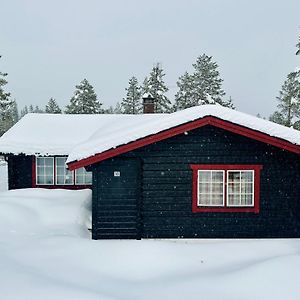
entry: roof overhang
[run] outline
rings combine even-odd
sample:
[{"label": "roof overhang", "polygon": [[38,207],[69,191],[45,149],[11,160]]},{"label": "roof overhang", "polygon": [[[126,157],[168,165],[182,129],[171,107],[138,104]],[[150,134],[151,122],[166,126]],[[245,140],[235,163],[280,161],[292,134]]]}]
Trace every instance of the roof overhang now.
[{"label": "roof overhang", "polygon": [[200,128],[207,125],[211,125],[252,139],[298,154],[300,154],[300,146],[279,138],[271,136],[267,134],[227,121],[211,116],[207,116],[163,131],[147,136],[127,144],[124,144],[117,147],[80,160],[68,163],[68,168],[72,170],[91,165],[127,152],[152,144],[194,129]]}]

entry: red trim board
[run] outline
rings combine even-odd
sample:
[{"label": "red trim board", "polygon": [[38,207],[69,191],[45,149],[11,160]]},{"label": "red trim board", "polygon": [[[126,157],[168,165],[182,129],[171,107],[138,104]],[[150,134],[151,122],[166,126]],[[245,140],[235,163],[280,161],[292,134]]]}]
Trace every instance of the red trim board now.
[{"label": "red trim board", "polygon": [[175,136],[194,129],[202,127],[206,125],[211,125],[255,140],[278,147],[285,150],[299,154],[300,154],[300,146],[291,143],[282,139],[270,136],[264,133],[260,132],[226,121],[210,116],[208,116],[203,118],[180,125],[158,133],[153,135],[148,136],[121,146],[106,151],[81,160],[68,163],[68,168],[72,170],[93,164],[118,155],[125,153],[150,144]]}]

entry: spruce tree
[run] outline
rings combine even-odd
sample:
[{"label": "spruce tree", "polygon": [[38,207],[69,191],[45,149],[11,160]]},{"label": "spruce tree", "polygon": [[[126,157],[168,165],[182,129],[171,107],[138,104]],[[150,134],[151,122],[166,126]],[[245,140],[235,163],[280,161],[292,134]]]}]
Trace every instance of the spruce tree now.
[{"label": "spruce tree", "polygon": [[128,88],[124,89],[127,91],[126,96],[122,101],[121,104],[122,112],[125,114],[138,114],[142,112],[141,95],[141,89],[135,76],[133,76],[133,77],[129,79],[129,84]]},{"label": "spruce tree", "polygon": [[191,75],[187,72],[185,72],[184,75],[180,76],[178,82],[177,80],[177,85],[179,89],[175,96],[175,99],[174,110],[180,110],[194,106],[195,106],[195,101],[197,104],[197,99],[193,99],[194,95],[193,90],[194,92],[193,76]]},{"label": "spruce tree", "polygon": [[121,104],[118,102],[117,101],[115,108],[113,110],[114,115],[115,114],[119,114],[124,113],[122,111]]},{"label": "spruce tree", "polygon": [[20,119],[26,115],[27,113],[28,115],[28,108],[26,104],[22,110],[21,108],[20,115]]},{"label": "spruce tree", "polygon": [[142,94],[149,94],[149,93],[153,96],[154,100],[154,112],[157,113],[161,113],[170,112],[172,108],[171,107],[171,102],[165,94],[169,91],[167,90],[169,90],[164,81],[164,77],[165,75],[161,66],[157,63],[152,69],[151,73],[150,73],[149,77],[146,77],[143,83],[142,92]]},{"label": "spruce tree", "polygon": [[16,100],[13,100],[11,111],[12,114],[13,124],[17,123],[19,119],[19,115],[18,106]]},{"label": "spruce tree", "polygon": [[224,100],[225,93],[222,87],[223,79],[220,78],[220,74],[218,70],[218,64],[212,60],[212,56],[204,54],[199,56],[194,64],[192,65],[194,70],[192,74],[186,73],[178,79],[177,85],[179,89],[175,96],[175,110],[178,110],[194,106],[205,104],[219,104],[227,107],[234,108],[230,97],[229,100]]},{"label": "spruce tree", "polygon": [[68,114],[94,114],[103,113],[103,110],[101,108],[101,103],[97,100],[97,96],[92,85],[85,79],[77,86],[73,96],[70,101],[70,104],[66,106],[66,108],[65,112]]},{"label": "spruce tree", "polygon": [[47,113],[54,114],[61,114],[62,112],[62,111],[54,98],[50,98],[50,99],[47,104],[45,108],[45,112]]},{"label": "spruce tree", "polygon": [[36,113],[44,113],[44,111],[40,108],[38,107],[40,106],[36,105],[33,112]]},{"label": "spruce tree", "polygon": [[34,113],[34,108],[32,104],[30,104],[28,111],[30,113]]},{"label": "spruce tree", "polygon": [[296,46],[297,48],[296,55],[299,55],[300,53],[300,38],[299,36],[299,40]]},{"label": "spruce tree", "polygon": [[0,72],[0,136],[4,133],[14,124],[13,121],[12,113],[13,101],[10,97],[10,93],[6,92],[5,92],[4,88],[7,83],[6,79],[7,73],[4,73]]},{"label": "spruce tree", "polygon": [[298,122],[300,117],[300,70],[293,72],[289,73],[286,80],[285,80],[281,90],[277,99],[280,102],[277,106],[278,110],[271,115],[269,119],[274,122],[290,127],[291,127],[299,123]]}]

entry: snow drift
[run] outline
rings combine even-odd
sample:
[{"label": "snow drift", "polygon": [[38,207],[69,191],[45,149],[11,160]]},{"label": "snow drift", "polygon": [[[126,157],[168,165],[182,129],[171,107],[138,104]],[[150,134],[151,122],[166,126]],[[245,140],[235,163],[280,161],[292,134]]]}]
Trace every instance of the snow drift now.
[{"label": "snow drift", "polygon": [[275,300],[280,299],[299,300],[300,256],[300,240],[190,240],[92,241],[89,232],[91,191],[87,190],[79,191],[32,189],[0,192],[0,275],[1,299],[10,300],[20,299],[41,300],[64,300],[68,299],[85,300],[119,299],[126,300],[175,299],[234,300]]}]

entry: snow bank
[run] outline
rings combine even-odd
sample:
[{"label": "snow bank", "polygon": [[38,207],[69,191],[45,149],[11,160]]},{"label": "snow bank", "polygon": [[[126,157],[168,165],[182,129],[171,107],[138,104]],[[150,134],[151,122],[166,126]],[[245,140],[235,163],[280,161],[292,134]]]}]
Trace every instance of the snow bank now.
[{"label": "snow bank", "polygon": [[30,189],[0,193],[0,271],[1,299],[10,300],[22,299],[39,300],[64,300],[68,299],[85,300],[143,300],[164,299],[245,300],[299,300],[300,252],[300,240],[190,240],[94,241],[90,239],[85,225],[87,214],[91,215],[89,208],[91,192],[87,190],[81,191]]},{"label": "snow bank", "polygon": [[2,239],[6,237],[10,239],[22,239],[30,237],[39,236],[45,237],[58,234],[60,235],[89,236],[89,232],[86,228],[91,226],[91,190],[85,190],[74,191],[66,190],[27,189],[13,190],[0,193],[0,235]]},{"label": "snow bank", "polygon": [[78,160],[83,159],[133,141],[180,125],[188,122],[208,116],[211,116],[240,125],[244,126],[271,136],[280,138],[300,146],[300,131],[299,131],[262,119],[218,105],[203,105],[194,107],[170,114],[165,114],[153,119],[143,119],[145,118],[136,119],[134,124],[125,120],[121,123],[116,123],[102,128],[94,133],[86,141],[79,144],[70,152],[67,163]]}]

